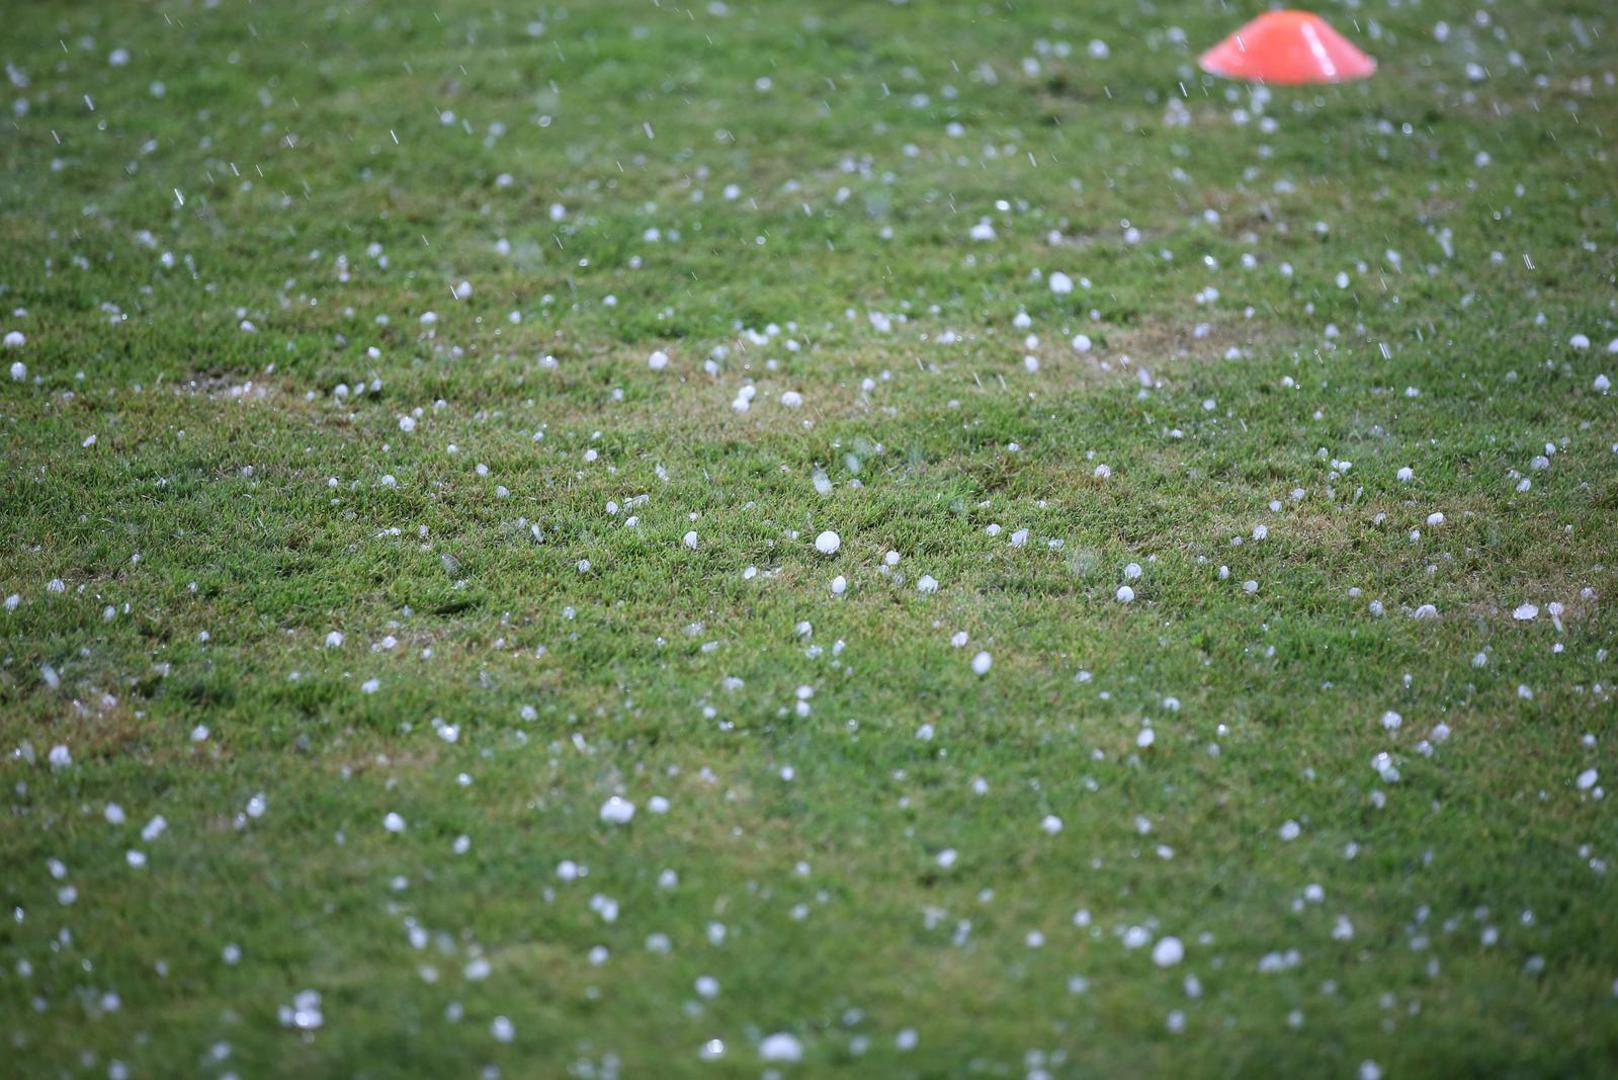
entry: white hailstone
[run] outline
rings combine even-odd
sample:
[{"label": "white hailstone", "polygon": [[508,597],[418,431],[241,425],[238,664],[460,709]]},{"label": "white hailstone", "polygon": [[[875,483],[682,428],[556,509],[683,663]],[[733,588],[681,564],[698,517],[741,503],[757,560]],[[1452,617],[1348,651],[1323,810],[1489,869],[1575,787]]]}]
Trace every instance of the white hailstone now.
[{"label": "white hailstone", "polygon": [[802,1042],[790,1033],[778,1032],[767,1036],[759,1045],[759,1055],[765,1062],[795,1063],[801,1061],[804,1052]]},{"label": "white hailstone", "polygon": [[8,348],[21,348],[26,342],[26,337],[22,332],[13,330],[5,334],[3,341],[4,346]]},{"label": "white hailstone", "polygon": [[948,848],[939,852],[936,858],[936,862],[939,867],[945,869],[951,868],[956,862],[958,858],[958,854],[956,850],[952,848]]},{"label": "white hailstone", "polygon": [[491,1035],[498,1043],[508,1043],[512,1042],[515,1032],[513,1023],[510,1019],[502,1015],[494,1018],[490,1026]]},{"label": "white hailstone", "polygon": [[1013,547],[1020,547],[1025,546],[1029,537],[1029,530],[1025,529],[1021,529],[1013,532],[1010,542]]},{"label": "white hailstone", "polygon": [[1597,769],[1591,768],[1580,773],[1576,779],[1576,784],[1579,791],[1587,791],[1594,787],[1598,778]]},{"label": "white hailstone", "polygon": [[1513,618],[1518,621],[1530,621],[1536,618],[1539,613],[1539,608],[1531,603],[1524,603],[1515,609],[1513,613]]},{"label": "white hailstone", "polygon": [[402,833],[406,827],[406,822],[397,812],[389,812],[384,819],[384,827],[388,832],[396,834]]},{"label": "white hailstone", "polygon": [[693,530],[685,533],[682,541],[685,547],[693,551],[698,548],[699,540],[697,532]]},{"label": "white hailstone", "polygon": [[1288,842],[1297,839],[1301,832],[1301,827],[1296,821],[1288,820],[1279,828],[1279,835],[1282,840]]},{"label": "white hailstone", "polygon": [[1414,473],[1411,467],[1406,466],[1400,468],[1397,472],[1396,476],[1399,482],[1407,483],[1413,480]]},{"label": "white hailstone", "polygon": [[1131,603],[1135,600],[1136,596],[1134,589],[1127,585],[1122,585],[1117,590],[1115,594],[1115,598],[1118,602],[1126,604]]},{"label": "white hailstone", "polygon": [[837,575],[831,582],[830,587],[833,594],[840,596],[846,592],[848,584],[846,577],[842,575]]},{"label": "white hailstone", "polygon": [[1441,512],[1434,512],[1427,517],[1426,522],[1429,527],[1435,527],[1444,523],[1445,519],[1445,515]]},{"label": "white hailstone", "polygon": [[709,975],[701,975],[694,981],[694,989],[699,996],[705,999],[711,1000],[717,997],[720,991],[720,985],[717,979]]},{"label": "white hailstone", "polygon": [[884,562],[889,568],[897,566],[901,560],[901,556],[897,551],[889,550],[884,554],[883,559]]},{"label": "white hailstone", "polygon": [[782,393],[780,400],[781,405],[785,407],[794,409],[799,408],[803,405],[803,399],[802,394],[796,391],[789,390]]},{"label": "white hailstone", "polygon": [[992,665],[992,656],[986,651],[980,651],[973,658],[971,662],[971,666],[974,673],[980,676],[987,674]]},{"label": "white hailstone", "polygon": [[277,1014],[283,1026],[311,1032],[323,1025],[324,1019],[321,1007],[321,996],[317,991],[307,990],[296,993],[290,1006],[281,1006]]},{"label": "white hailstone", "polygon": [[398,423],[399,429],[405,433],[410,433],[416,430],[417,422],[413,416],[408,415],[404,415],[399,418]]},{"label": "white hailstone", "polygon": [[1152,956],[1154,963],[1159,967],[1167,967],[1175,965],[1181,962],[1184,956],[1184,947],[1181,941],[1176,937],[1169,936],[1161,939],[1154,946]]},{"label": "white hailstone", "polygon": [[369,694],[374,694],[380,689],[380,680],[376,678],[372,678],[362,683],[361,688],[362,692]]},{"label": "white hailstone", "polygon": [[1124,572],[1125,579],[1132,580],[1138,580],[1142,575],[1143,571],[1141,566],[1137,563],[1132,562],[1125,565]]},{"label": "white hailstone", "polygon": [[1382,1080],[1382,1069],[1375,1061],[1367,1059],[1361,1062],[1358,1072],[1358,1080]]},{"label": "white hailstone", "polygon": [[339,631],[333,630],[325,637],[325,646],[328,648],[340,648],[344,643],[344,635]]},{"label": "white hailstone", "polygon": [[985,241],[994,239],[996,234],[991,222],[985,218],[973,225],[969,231],[970,238],[975,241]]},{"label": "white hailstone", "polygon": [[841,541],[839,536],[836,532],[828,530],[820,533],[814,541],[817,551],[824,555],[833,555],[840,549]]},{"label": "white hailstone", "polygon": [[664,352],[659,350],[653,352],[648,358],[648,367],[654,371],[661,371],[667,368],[669,361],[669,356]]},{"label": "white hailstone", "polygon": [[634,817],[636,810],[634,803],[615,795],[606,800],[600,808],[599,815],[602,822],[617,825],[627,824]]},{"label": "white hailstone", "polygon": [[1381,724],[1386,730],[1393,731],[1397,731],[1402,725],[1402,716],[1397,712],[1389,710],[1382,715],[1381,720]]},{"label": "white hailstone", "polygon": [[28,372],[27,366],[21,361],[15,361],[10,366],[10,376],[12,380],[20,382],[26,379]]},{"label": "white hailstone", "polygon": [[924,594],[929,594],[934,593],[939,589],[939,584],[936,579],[929,575],[924,574],[917,582],[917,587],[918,591]]},{"label": "white hailstone", "polygon": [[1122,944],[1126,949],[1133,950],[1142,947],[1151,940],[1151,932],[1141,926],[1135,925],[1127,928],[1122,938]]},{"label": "white hailstone", "polygon": [[1112,471],[1109,465],[1103,463],[1096,467],[1093,474],[1096,479],[1103,480],[1110,478]]},{"label": "white hailstone", "polygon": [[1571,336],[1569,340],[1569,345],[1576,350],[1584,350],[1589,348],[1590,344],[1590,340],[1587,335],[1580,333],[1576,333]]},{"label": "white hailstone", "polygon": [[1092,342],[1089,336],[1081,333],[1074,336],[1071,341],[1071,346],[1076,352],[1083,353],[1087,353],[1091,351],[1092,347]]},{"label": "white hailstone", "polygon": [[1063,825],[1062,819],[1055,815],[1047,815],[1042,819],[1040,827],[1046,834],[1054,836],[1061,832]]},{"label": "white hailstone", "polygon": [[[1610,378],[1605,374],[1599,374],[1594,378],[1593,386],[1596,391],[1605,394],[1610,390],[1611,386]],[[21,364],[13,364],[13,378],[20,378],[17,371]]]},{"label": "white hailstone", "polygon": [[1254,594],[1258,591],[1259,585],[1257,581],[1249,579],[1243,583],[1243,591],[1249,595]]},{"label": "white hailstone", "polygon": [[1073,280],[1066,274],[1057,270],[1050,275],[1048,283],[1052,292],[1059,295],[1070,294],[1073,290]]}]

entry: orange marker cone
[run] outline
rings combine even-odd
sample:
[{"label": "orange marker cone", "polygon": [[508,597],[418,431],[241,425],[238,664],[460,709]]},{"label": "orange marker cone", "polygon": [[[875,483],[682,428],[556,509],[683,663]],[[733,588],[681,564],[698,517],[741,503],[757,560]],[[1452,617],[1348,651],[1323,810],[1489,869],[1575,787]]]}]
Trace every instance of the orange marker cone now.
[{"label": "orange marker cone", "polygon": [[1294,85],[1341,82],[1369,77],[1376,69],[1376,61],[1359,50],[1318,15],[1302,11],[1290,10],[1260,15],[1198,58],[1203,70],[1221,77],[1268,83]]}]

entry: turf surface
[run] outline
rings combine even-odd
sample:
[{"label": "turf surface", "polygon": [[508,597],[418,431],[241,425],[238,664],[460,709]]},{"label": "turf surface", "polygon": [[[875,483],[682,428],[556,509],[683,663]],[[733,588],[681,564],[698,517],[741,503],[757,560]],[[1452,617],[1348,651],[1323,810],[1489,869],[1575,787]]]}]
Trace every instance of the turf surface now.
[{"label": "turf surface", "polygon": [[1373,80],[1339,87],[1260,90],[1202,76],[1194,57],[1255,12],[1194,2],[444,3],[62,2],[9,5],[0,50],[9,78],[0,153],[0,621],[2,1056],[15,1076],[731,1075],[1336,1077],[1607,1076],[1618,1070],[1618,889],[1613,885],[1618,521],[1617,22],[1605,0],[1326,4],[1321,13],[1381,62]]}]

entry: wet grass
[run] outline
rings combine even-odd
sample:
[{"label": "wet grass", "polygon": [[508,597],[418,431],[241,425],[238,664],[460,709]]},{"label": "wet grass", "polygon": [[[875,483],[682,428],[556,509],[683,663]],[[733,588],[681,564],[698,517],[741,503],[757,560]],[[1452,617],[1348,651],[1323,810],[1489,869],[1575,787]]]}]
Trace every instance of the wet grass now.
[{"label": "wet grass", "polygon": [[[10,120],[0,132],[0,333],[20,332],[0,405],[0,702],[5,1042],[18,1075],[758,1075],[766,1035],[794,1034],[808,1075],[1607,1076],[1618,1062],[1612,753],[1618,411],[1597,376],[1615,377],[1615,26],[1601,2],[1331,6],[1324,13],[1382,62],[1367,84],[1259,92],[1202,77],[1193,58],[1240,19],[1214,4],[671,4],[270,6],[35,4],[7,14]],[[290,1028],[278,1010],[317,990],[319,1028]],[[1179,938],[1184,960],[1160,968],[1144,939]],[[614,794],[638,806],[627,826],[598,815]]]}]

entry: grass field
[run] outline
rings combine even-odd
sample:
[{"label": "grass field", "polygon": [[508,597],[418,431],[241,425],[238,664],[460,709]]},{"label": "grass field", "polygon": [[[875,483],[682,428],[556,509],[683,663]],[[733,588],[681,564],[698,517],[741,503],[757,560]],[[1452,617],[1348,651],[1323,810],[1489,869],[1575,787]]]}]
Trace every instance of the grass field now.
[{"label": "grass field", "polygon": [[1618,815],[1602,795],[1618,772],[1618,277],[1618,19],[1606,0],[1363,0],[1319,9],[1382,64],[1367,83],[1272,91],[1208,78],[1194,58],[1258,9],[1189,0],[338,2],[60,0],[7,6],[0,195],[0,737],[6,793],[0,828],[0,1072],[8,1076],[757,1076],[1606,1077],[1618,1071]]}]

